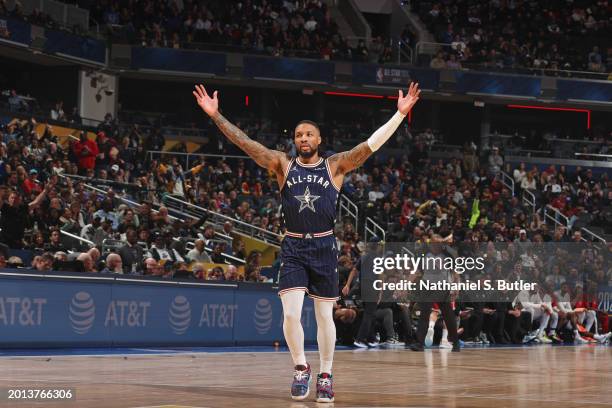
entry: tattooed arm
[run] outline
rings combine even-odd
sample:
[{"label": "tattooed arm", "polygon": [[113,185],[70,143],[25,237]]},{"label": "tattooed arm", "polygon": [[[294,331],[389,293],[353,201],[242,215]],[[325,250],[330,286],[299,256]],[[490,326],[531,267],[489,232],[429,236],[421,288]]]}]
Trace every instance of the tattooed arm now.
[{"label": "tattooed arm", "polygon": [[335,154],[328,159],[331,167],[330,169],[334,175],[339,174],[343,175],[361,166],[373,153],[373,152],[367,142],[362,142],[351,150]]},{"label": "tattooed arm", "polygon": [[212,99],[207,93],[205,89],[202,85],[197,85],[193,93],[199,106],[208,114],[223,134],[254,160],[260,166],[275,172],[279,183],[284,181],[284,171],[288,161],[287,156],[282,152],[266,148],[260,143],[251,139],[240,129],[228,121],[218,110],[218,92],[214,91]]},{"label": "tattooed arm", "polygon": [[211,118],[223,134],[256,162],[260,166],[273,171],[283,171],[282,163],[286,161],[286,155],[280,151],[269,149],[260,143],[251,139],[240,129],[228,121],[224,116],[218,112]]}]

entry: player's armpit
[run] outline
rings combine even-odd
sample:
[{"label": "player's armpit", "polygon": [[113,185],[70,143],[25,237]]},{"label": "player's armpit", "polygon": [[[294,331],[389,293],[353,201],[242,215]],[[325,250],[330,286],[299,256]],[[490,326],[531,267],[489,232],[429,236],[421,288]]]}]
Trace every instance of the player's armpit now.
[{"label": "player's armpit", "polygon": [[269,149],[260,143],[249,138],[241,129],[234,125],[218,112],[212,119],[220,130],[229,140],[235,144],[256,162],[260,166],[275,172],[277,174],[283,174],[284,168],[288,162],[288,160],[285,153],[275,150]]},{"label": "player's armpit", "polygon": [[367,159],[371,156],[373,152],[367,142],[362,142],[351,150],[335,154],[329,158],[330,169],[335,179],[339,177],[341,182],[345,174],[363,165]]}]

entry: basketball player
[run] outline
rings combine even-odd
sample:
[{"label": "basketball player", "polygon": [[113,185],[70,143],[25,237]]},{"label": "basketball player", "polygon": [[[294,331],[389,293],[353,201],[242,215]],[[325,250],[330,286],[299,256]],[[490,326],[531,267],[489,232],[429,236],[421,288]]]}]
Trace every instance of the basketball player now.
[{"label": "basketball player", "polygon": [[371,135],[368,140],[347,151],[325,158],[320,156],[319,148],[322,139],[316,123],[305,120],[298,123],[294,132],[294,141],[298,157],[289,157],[283,152],[272,150],[251,139],[242,131],[227,120],[218,110],[218,91],[214,92],[211,97],[202,85],[196,86],[193,93],[199,106],[209,115],[223,134],[253,159],[258,165],[274,172],[281,190],[282,213],[287,231],[281,247],[281,266],[279,274],[279,294],[283,307],[283,330],[295,367],[291,395],[294,400],[302,400],[308,397],[311,374],[311,367],[306,361],[304,350],[304,336],[301,321],[302,307],[305,293],[314,300],[320,363],[316,386],[317,402],[333,402],[334,396],[331,371],[336,338],[336,332],[333,317],[334,304],[338,298],[337,249],[333,233],[337,198],[345,175],[360,166],[389,139],[418,100],[420,92],[416,83],[411,83],[407,95],[399,91],[397,106],[398,110],[390,120]]}]

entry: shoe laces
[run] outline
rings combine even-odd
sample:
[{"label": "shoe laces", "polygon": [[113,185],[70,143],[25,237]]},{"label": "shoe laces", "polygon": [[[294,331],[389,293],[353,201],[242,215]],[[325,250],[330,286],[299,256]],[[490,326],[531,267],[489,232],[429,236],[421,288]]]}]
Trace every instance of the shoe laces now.
[{"label": "shoe laces", "polygon": [[295,370],[294,373],[294,380],[299,381],[306,381],[308,378],[308,371],[306,370],[303,371],[299,370]]},{"label": "shoe laces", "polygon": [[319,378],[318,381],[318,383],[320,387],[331,388],[332,384],[331,378]]}]

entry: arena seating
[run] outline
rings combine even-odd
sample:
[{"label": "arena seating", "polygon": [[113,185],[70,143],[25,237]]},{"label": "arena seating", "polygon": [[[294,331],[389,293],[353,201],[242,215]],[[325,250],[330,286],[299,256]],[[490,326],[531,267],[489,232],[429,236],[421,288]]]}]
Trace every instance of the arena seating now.
[{"label": "arena seating", "polygon": [[609,41],[611,29],[606,2],[591,0],[576,1],[564,7],[559,7],[556,1],[443,1],[411,1],[412,10],[417,13],[438,42],[448,44],[430,63],[433,68],[455,68],[466,67],[493,70],[520,68],[547,70],[566,70],[602,72],[611,72],[612,56]]}]

